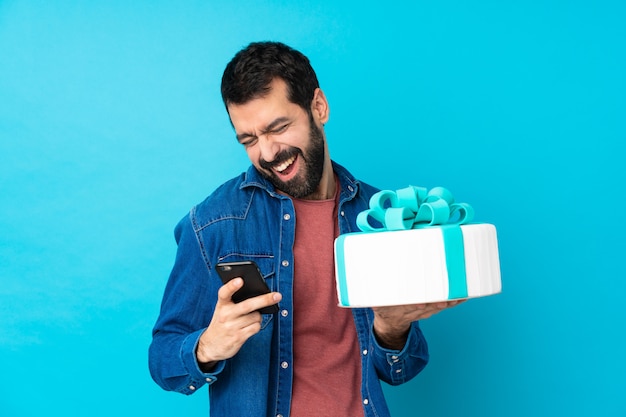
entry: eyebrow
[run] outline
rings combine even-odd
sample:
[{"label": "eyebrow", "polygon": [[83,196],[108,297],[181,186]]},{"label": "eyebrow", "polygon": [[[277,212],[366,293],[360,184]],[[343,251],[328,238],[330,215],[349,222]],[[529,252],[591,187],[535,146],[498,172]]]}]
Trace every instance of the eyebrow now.
[{"label": "eyebrow", "polygon": [[[290,119],[286,117],[282,116],[274,120],[263,129],[262,128],[261,134],[265,134],[272,131],[282,124],[290,121]],[[242,133],[236,135],[237,140],[240,142],[248,138],[252,138],[257,137],[250,133]]]}]

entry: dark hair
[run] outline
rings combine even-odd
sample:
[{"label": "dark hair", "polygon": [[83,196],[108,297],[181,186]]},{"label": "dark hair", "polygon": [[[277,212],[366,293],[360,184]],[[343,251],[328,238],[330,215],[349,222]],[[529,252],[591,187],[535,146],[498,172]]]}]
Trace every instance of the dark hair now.
[{"label": "dark hair", "polygon": [[298,51],[280,42],[256,42],[250,44],[236,54],[226,67],[223,74],[221,86],[222,99],[225,105],[232,104],[243,104],[253,99],[262,97],[269,92],[271,82],[276,78],[280,78],[286,82],[288,90],[288,99],[310,113],[310,107],[315,91],[319,86],[316,75],[307,57]]}]

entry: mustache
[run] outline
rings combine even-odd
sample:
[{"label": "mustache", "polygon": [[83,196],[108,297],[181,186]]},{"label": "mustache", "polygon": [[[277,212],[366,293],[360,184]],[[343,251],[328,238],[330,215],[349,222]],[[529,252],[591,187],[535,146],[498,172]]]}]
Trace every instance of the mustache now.
[{"label": "mustache", "polygon": [[273,160],[274,161],[268,162],[261,158],[259,161],[259,165],[264,169],[271,170],[275,166],[279,165],[285,161],[297,155],[302,155],[302,151],[298,148],[291,148],[288,150],[284,150],[278,153]]}]

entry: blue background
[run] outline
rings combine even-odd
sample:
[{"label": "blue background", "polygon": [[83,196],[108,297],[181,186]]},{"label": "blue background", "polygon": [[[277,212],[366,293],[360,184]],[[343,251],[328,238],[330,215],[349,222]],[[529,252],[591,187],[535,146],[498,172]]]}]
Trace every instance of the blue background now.
[{"label": "blue background", "polygon": [[386,390],[394,416],[433,416],[626,415],[626,342],[624,320],[624,141],[626,137],[626,6],[619,1],[489,1],[341,2],[328,0],[207,2],[125,1],[1,1],[0,11],[0,416],[207,415],[206,388],[190,397],[162,391],[149,379],[146,348],[175,251],[172,231],[176,221],[220,183],[248,167],[244,151],[236,143],[218,92],[221,72],[234,53],[252,40],[281,40],[303,51],[312,61],[332,108],[327,130],[332,157],[363,179],[383,188],[442,185],[476,209],[477,219],[498,226],[504,293],[471,301],[422,323],[433,353],[429,367],[411,383]]}]

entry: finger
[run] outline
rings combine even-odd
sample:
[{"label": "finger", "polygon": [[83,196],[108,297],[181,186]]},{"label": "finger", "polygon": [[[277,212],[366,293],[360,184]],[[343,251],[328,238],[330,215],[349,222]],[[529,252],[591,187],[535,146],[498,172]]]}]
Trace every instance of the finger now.
[{"label": "finger", "polygon": [[446,301],[440,301],[438,302],[434,302],[426,304],[426,310],[440,310],[444,309],[448,306],[448,302]]},{"label": "finger", "polygon": [[258,314],[258,318],[254,320],[248,322],[245,326],[240,328],[237,333],[238,341],[238,345],[243,345],[248,339],[261,331],[261,326],[262,322],[260,313],[256,313]]},{"label": "finger", "polygon": [[229,281],[220,288],[218,292],[218,300],[222,302],[230,302],[233,294],[243,286],[243,279],[238,277]]},{"label": "finger", "polygon": [[237,353],[242,345],[251,337],[260,331],[261,327],[261,314],[257,312],[253,312],[242,316],[237,316],[228,320],[218,320],[214,314],[212,322],[200,337],[198,352],[202,362],[207,362],[231,358]]},{"label": "finger", "polygon": [[249,313],[239,316],[234,320],[233,319],[232,327],[234,331],[241,331],[247,329],[252,326],[253,327],[258,324],[260,325],[262,318],[259,312],[254,311]]},{"label": "finger", "polygon": [[265,307],[267,307],[278,303],[282,299],[282,295],[277,292],[269,292],[271,293],[261,295],[247,299],[239,304],[243,312],[253,312]]}]

